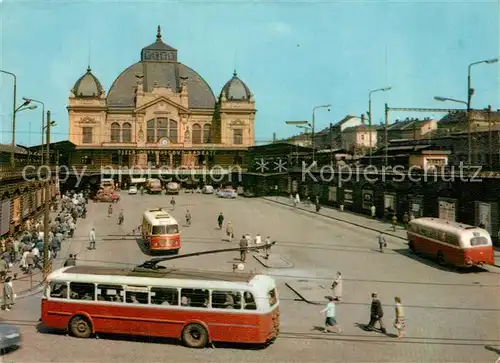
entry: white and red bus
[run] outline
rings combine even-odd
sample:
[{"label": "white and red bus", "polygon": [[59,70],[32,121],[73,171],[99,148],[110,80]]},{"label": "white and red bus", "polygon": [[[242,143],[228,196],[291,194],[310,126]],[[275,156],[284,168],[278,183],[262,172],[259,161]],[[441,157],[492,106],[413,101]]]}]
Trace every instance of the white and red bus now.
[{"label": "white and red bus", "polygon": [[177,221],[166,210],[159,208],[148,210],[143,214],[142,231],[142,237],[147,248],[151,251],[171,251],[175,253],[179,252],[181,245],[179,226]]},{"label": "white and red bus", "polygon": [[424,254],[437,259],[438,263],[443,265],[447,264],[462,267],[469,267],[477,265],[489,264],[490,265],[494,264],[494,252],[491,238],[488,232],[481,228],[447,220],[435,218],[420,218],[410,221],[407,234],[409,242],[409,247],[413,252]]},{"label": "white and red bus", "polygon": [[220,341],[227,342],[265,344],[277,337],[280,326],[279,303],[275,280],[268,276],[257,274],[177,270],[168,268],[131,270],[90,266],[76,266],[59,269],[49,275],[41,306],[41,324],[49,328],[66,330],[74,336],[86,339],[97,333],[139,335],[181,339],[188,347],[201,348],[212,342]]}]

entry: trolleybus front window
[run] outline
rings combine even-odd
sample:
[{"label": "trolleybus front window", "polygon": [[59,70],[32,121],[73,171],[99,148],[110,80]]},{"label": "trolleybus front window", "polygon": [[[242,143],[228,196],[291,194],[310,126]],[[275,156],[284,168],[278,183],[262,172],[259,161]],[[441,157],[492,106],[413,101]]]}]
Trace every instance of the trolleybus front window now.
[{"label": "trolleybus front window", "polygon": [[153,226],[152,229],[152,234],[155,235],[160,235],[165,234],[166,229],[164,225],[160,225],[158,226]]},{"label": "trolleybus front window", "polygon": [[166,226],[166,233],[169,234],[177,234],[179,232],[177,224],[174,224]]}]

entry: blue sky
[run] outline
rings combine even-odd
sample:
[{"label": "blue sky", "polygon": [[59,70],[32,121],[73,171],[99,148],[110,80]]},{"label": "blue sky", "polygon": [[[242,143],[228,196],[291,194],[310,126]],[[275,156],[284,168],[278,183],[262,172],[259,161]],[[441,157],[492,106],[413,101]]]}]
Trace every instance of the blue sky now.
[{"label": "blue sky", "polygon": [[[316,115],[317,130],[341,119],[347,114],[359,115],[366,112],[369,90],[391,85],[392,91],[373,95],[373,119],[376,124],[384,120],[383,106],[385,102],[394,107],[462,107],[458,104],[433,102],[434,95],[466,99],[467,65],[472,62],[499,56],[499,1],[440,2],[402,1],[340,1],[306,2],[292,1],[176,2],[116,1],[112,2],[84,1],[18,1],[0,0],[0,68],[15,73],[18,78],[18,101],[24,96],[44,101],[58,124],[51,137],[57,141],[68,139],[67,99],[74,82],[85,72],[90,54],[92,69],[107,91],[116,77],[127,67],[139,60],[140,49],[155,40],[156,26],[161,24],[164,42],[178,49],[179,60],[195,70],[206,79],[216,95],[231,76],[234,68],[254,93],[258,112],[256,118],[256,141],[271,140],[274,132],[281,138],[300,131],[284,124],[284,120],[310,120],[313,106],[332,103],[331,113],[320,109]],[[499,63],[492,65],[481,65],[473,68],[474,107],[483,108],[490,104],[496,109],[500,108],[499,89]],[[40,110],[18,113],[17,143],[40,144]],[[0,90],[1,142],[10,142],[11,128],[12,82],[10,77],[2,76]],[[417,115],[393,113],[391,119]]]}]

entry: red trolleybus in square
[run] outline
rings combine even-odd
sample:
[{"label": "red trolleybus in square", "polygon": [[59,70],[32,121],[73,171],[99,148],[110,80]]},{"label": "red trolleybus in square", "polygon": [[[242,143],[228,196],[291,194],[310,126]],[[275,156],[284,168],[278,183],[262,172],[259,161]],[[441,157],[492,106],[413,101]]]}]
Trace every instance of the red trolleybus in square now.
[{"label": "red trolleybus in square", "polygon": [[494,264],[494,252],[491,238],[488,232],[481,228],[464,224],[436,218],[419,218],[409,222],[409,229],[407,233],[409,242],[409,247],[412,251],[433,257],[442,265],[448,264],[463,267],[469,267],[477,265],[489,264],[490,265]]},{"label": "red trolleybus in square", "polygon": [[48,276],[46,289],[43,296],[41,306],[42,315],[41,322],[44,327],[68,330],[74,337],[87,338],[97,333],[122,334],[177,338],[189,347],[201,348],[212,342],[220,341],[230,342],[264,344],[274,339],[279,331],[279,304],[275,280],[268,276],[258,274],[187,271],[161,267],[157,269],[139,268],[132,270],[83,266],[61,268]]},{"label": "red trolleybus in square", "polygon": [[152,209],[144,212],[142,226],[142,236],[145,244],[151,252],[163,251],[170,251],[176,253],[178,253],[181,246],[179,227],[177,221],[165,210],[157,208],[158,209]]}]

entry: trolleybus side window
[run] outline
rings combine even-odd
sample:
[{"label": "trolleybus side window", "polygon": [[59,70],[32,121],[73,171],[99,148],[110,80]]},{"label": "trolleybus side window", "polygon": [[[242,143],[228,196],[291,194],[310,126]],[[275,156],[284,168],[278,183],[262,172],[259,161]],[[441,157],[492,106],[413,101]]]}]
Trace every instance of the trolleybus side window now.
[{"label": "trolleybus side window", "polygon": [[446,234],[446,238],[445,241],[450,244],[455,246],[459,246],[459,242],[458,238],[454,235],[448,234]]},{"label": "trolleybus side window", "polygon": [[158,235],[165,234],[165,226],[163,225],[159,225],[157,226],[153,226],[152,229],[152,234],[154,235]]},{"label": "trolleybus side window", "polygon": [[268,292],[269,304],[269,306],[272,307],[277,303],[277,298],[276,289],[273,289]]},{"label": "trolleybus side window", "polygon": [[50,297],[53,298],[61,298],[66,299],[68,294],[67,284],[64,282],[51,281],[50,286]]},{"label": "trolleybus side window", "polygon": [[474,236],[470,241],[471,246],[477,246],[484,245],[488,245],[488,240],[486,237],[482,236]]},{"label": "trolleybus side window", "polygon": [[148,287],[142,286],[127,286],[126,289],[126,302],[128,303],[141,304],[148,304],[149,302],[149,291]]},{"label": "trolleybus side window", "polygon": [[226,309],[241,309],[242,305],[242,299],[241,292],[231,291],[212,291],[211,307],[215,308]]},{"label": "trolleybus side window", "polygon": [[178,289],[169,288],[151,287],[151,304],[158,305],[166,305],[179,306],[179,293]]},{"label": "trolleybus side window", "polygon": [[70,285],[70,298],[74,300],[95,300],[95,286],[93,283],[89,283],[71,282]]},{"label": "trolleybus side window", "polygon": [[120,285],[108,285],[101,284],[97,286],[97,298],[99,301],[118,302],[123,302],[123,287]]},{"label": "trolleybus side window", "polygon": [[244,292],[244,309],[247,310],[255,310],[257,309],[256,302],[252,293],[248,292]]},{"label": "trolleybus side window", "polygon": [[166,228],[166,233],[169,234],[177,234],[179,232],[177,224],[173,224],[171,225],[167,225]]},{"label": "trolleybus side window", "polygon": [[209,308],[209,291],[204,289],[181,289],[181,306],[185,306],[203,308]]}]

